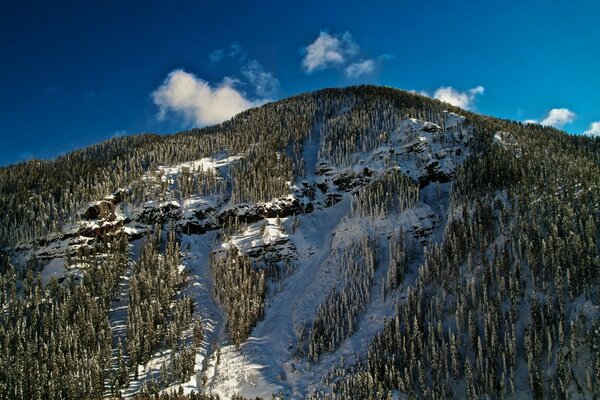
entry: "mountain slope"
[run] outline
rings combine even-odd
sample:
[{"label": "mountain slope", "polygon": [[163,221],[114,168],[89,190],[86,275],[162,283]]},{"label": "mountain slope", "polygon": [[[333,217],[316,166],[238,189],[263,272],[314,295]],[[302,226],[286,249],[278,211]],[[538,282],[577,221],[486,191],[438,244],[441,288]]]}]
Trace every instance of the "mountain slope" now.
[{"label": "mountain slope", "polygon": [[[304,94],[250,110],[219,126],[161,137],[148,135],[114,140],[47,162],[31,162],[0,169],[1,236],[7,256],[2,258],[2,350],[2,396],[18,398],[50,397],[76,398],[180,390],[224,397],[347,398],[428,397],[595,398],[600,370],[598,211],[598,141],[570,136],[552,129],[476,115],[419,95],[386,88],[363,86]],[[14,329],[16,319],[25,329]]]}]

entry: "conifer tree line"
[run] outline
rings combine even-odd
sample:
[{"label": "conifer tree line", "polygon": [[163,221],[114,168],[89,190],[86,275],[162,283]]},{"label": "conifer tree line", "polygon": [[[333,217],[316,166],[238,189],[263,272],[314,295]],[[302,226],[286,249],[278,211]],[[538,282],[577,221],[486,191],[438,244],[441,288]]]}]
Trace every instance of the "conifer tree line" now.
[{"label": "conifer tree line", "polygon": [[221,196],[225,194],[227,189],[227,182],[215,171],[211,169],[206,171],[187,166],[182,166],[179,173],[174,179],[167,177],[162,169],[154,170],[150,170],[145,177],[136,181],[131,184],[130,189],[126,192],[125,199],[128,203],[138,206],[150,201],[159,199],[160,201],[171,200],[171,198],[167,199],[168,191],[172,191],[174,200],[181,201],[189,198],[193,196]]},{"label": "conifer tree line", "polygon": [[404,276],[408,269],[408,264],[414,259],[415,255],[414,242],[413,244],[401,229],[399,232],[393,232],[389,239],[389,252],[388,267],[383,288],[383,296],[384,298],[398,288],[404,280]]},{"label": "conifer tree line", "polygon": [[5,256],[0,257],[0,309],[5,310],[0,317],[0,398],[21,399],[65,399],[100,398],[107,393],[117,394],[120,388],[127,386],[131,377],[137,379],[137,366],[146,362],[159,346],[172,350],[169,361],[163,366],[157,388],[165,387],[175,382],[186,382],[194,371],[195,351],[203,339],[203,329],[198,319],[194,319],[194,304],[191,298],[183,297],[175,299],[176,291],[184,284],[179,269],[179,247],[173,226],[170,227],[165,244],[160,245],[161,230],[158,226],[153,234],[149,233],[139,261],[135,264],[130,283],[127,335],[127,341],[118,343],[116,366],[112,359],[113,336],[108,317],[118,283],[131,265],[127,234],[109,237],[91,250],[82,247],[79,254],[66,259],[67,265],[75,265],[82,269],[83,276],[78,283],[72,276],[61,284],[54,277],[43,287],[40,273],[29,270],[21,284],[14,268]]},{"label": "conifer tree line", "polygon": [[175,185],[178,195],[177,196],[179,200],[189,198],[195,195],[203,196],[220,195],[226,191],[226,182],[222,179],[220,177],[216,171],[212,170],[207,171],[190,169],[189,167],[183,167],[180,174],[177,177]]},{"label": "conifer tree line", "polygon": [[213,291],[216,298],[223,308],[227,317],[227,329],[232,343],[239,345],[247,339],[252,329],[262,317],[266,290],[265,273],[264,269],[256,270],[251,264],[249,257],[242,255],[236,247],[232,247],[224,254],[211,254],[210,266],[214,282]]},{"label": "conifer tree line", "polygon": [[290,158],[279,150],[275,141],[251,147],[246,156],[231,166],[232,188],[232,200],[233,204],[266,202],[289,194],[294,177],[292,162]]},{"label": "conifer tree line", "polygon": [[343,278],[339,286],[332,289],[318,309],[312,324],[308,340],[308,358],[315,363],[319,362],[320,356],[323,352],[332,352],[349,336],[356,330],[359,319],[359,314],[369,302],[371,288],[375,271],[378,265],[377,243],[375,239],[366,236],[350,243],[340,256],[339,271]]},{"label": "conifer tree line", "polygon": [[90,254],[77,256],[77,263],[86,265],[81,282],[76,282],[73,276],[60,285],[54,276],[44,287],[39,273],[28,272],[21,290],[17,289],[17,280],[15,270],[10,264],[4,266],[0,281],[0,341],[0,399],[74,399],[102,397],[106,371],[111,369],[112,334],[108,317],[108,312],[119,278],[128,266],[129,253],[126,234],[101,244]]},{"label": "conifer tree line", "polygon": [[413,180],[396,169],[392,169],[385,172],[381,178],[372,181],[360,189],[357,193],[352,196],[351,209],[353,215],[360,217],[370,217],[385,218],[391,213],[399,213],[408,208],[414,207],[419,201],[419,187]]},{"label": "conifer tree line", "polygon": [[[181,386],[179,390],[170,392],[160,392],[155,388],[148,388],[142,393],[133,397],[134,400],[147,400],[151,399],[158,400],[220,400],[220,395],[209,393],[209,394],[193,392],[185,394]],[[261,400],[257,397],[249,399],[238,394],[233,394],[230,400]]]}]

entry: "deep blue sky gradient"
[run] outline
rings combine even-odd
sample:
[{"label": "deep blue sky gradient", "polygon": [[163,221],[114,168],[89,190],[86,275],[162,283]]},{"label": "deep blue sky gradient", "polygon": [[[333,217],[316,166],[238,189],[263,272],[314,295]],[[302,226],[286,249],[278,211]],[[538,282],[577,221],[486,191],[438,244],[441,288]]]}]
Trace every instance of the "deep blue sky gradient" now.
[{"label": "deep blue sky gradient", "polygon": [[[169,133],[188,127],[178,117],[160,121],[150,95],[172,70],[181,68],[215,85],[226,76],[239,77],[240,63],[232,58],[214,65],[207,56],[213,51],[236,43],[281,81],[277,98],[324,87],[371,83],[432,93],[439,86],[452,86],[462,91],[482,84],[486,93],[477,99],[476,110],[485,114],[520,120],[543,118],[551,108],[567,107],[577,114],[577,119],[564,128],[571,133],[582,133],[591,122],[600,120],[600,2],[596,0],[496,1],[346,1],[337,3],[322,1],[164,1],[106,1],[3,1],[0,14],[0,166],[32,157],[46,158],[120,134],[147,132]],[[305,73],[301,68],[302,49],[314,41],[322,30],[334,33],[350,32],[366,58],[389,54],[374,74],[351,80],[335,69]]]}]

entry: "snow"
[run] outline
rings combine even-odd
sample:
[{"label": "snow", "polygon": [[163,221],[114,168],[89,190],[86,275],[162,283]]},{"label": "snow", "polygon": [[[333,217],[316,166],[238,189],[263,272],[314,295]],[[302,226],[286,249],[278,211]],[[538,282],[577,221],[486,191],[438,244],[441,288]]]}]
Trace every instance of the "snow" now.
[{"label": "snow", "polygon": [[[411,233],[416,225],[432,231],[427,241],[438,241],[442,239],[448,207],[451,183],[429,185],[422,190],[422,202],[414,208],[386,219],[371,218],[357,219],[349,216],[350,194],[344,194],[341,202],[331,207],[317,210],[310,214],[299,215],[300,227],[295,233],[287,233],[297,253],[297,264],[294,274],[284,279],[280,291],[270,297],[263,320],[258,323],[247,342],[237,347],[224,343],[219,356],[219,363],[214,362],[208,388],[226,399],[237,393],[247,397],[279,395],[285,398],[303,398],[316,389],[327,389],[324,378],[329,370],[339,364],[341,358],[347,363],[356,362],[356,356],[365,352],[369,342],[382,327],[385,319],[394,315],[396,301],[405,297],[406,285],[415,279],[417,259],[412,267],[413,273],[406,278],[405,286],[383,300],[381,284],[386,272],[386,251],[382,250],[381,266],[377,269],[370,301],[362,315],[357,330],[333,353],[323,355],[319,364],[312,365],[294,355],[298,328],[304,325],[307,334],[316,311],[326,295],[341,277],[336,263],[338,251],[354,239],[366,233],[377,236],[382,247],[386,246],[388,237],[400,229]],[[466,147],[471,135],[469,129],[460,127],[464,117],[449,113],[446,128],[454,128],[455,140],[452,145],[463,150],[459,155],[445,147],[449,143],[441,143],[436,136],[440,133],[423,131],[424,126],[433,131],[442,128],[413,119],[405,121],[392,135],[390,146],[383,146],[367,154],[360,154],[358,165],[349,168],[357,172],[366,167],[378,172],[386,169],[382,157],[394,149],[398,155],[399,168],[417,180],[422,172],[405,148],[416,140],[423,145],[423,157],[428,160],[434,159],[434,153],[440,156],[440,168],[451,174],[467,155]],[[271,228],[273,222],[269,220],[264,238],[258,238],[256,225],[251,225],[240,235],[232,237],[232,242],[241,250],[274,241],[283,236],[280,230]],[[330,166],[324,176],[308,175],[316,181],[329,181],[345,171]],[[306,168],[318,164],[319,160],[312,159]],[[289,221],[283,219],[283,225],[289,228]]]},{"label": "snow", "polygon": [[67,271],[65,267],[64,259],[60,258],[54,258],[45,266],[41,274],[42,284],[45,285],[49,283],[52,277],[59,279],[65,276]]},{"label": "snow", "polygon": [[[223,347],[220,355],[219,374],[210,381],[212,391],[227,399],[236,393],[249,397],[269,397],[273,394],[280,394],[285,398],[303,398],[313,390],[322,387],[321,379],[342,357],[348,362],[356,361],[356,354],[364,354],[368,344],[373,337],[383,326],[384,319],[394,315],[396,301],[404,295],[399,292],[383,300],[381,296],[381,281],[386,272],[387,259],[383,258],[375,276],[371,297],[372,301],[367,307],[355,333],[346,340],[340,348],[331,354],[325,354],[318,365],[310,365],[295,356],[296,332],[299,326],[308,326],[321,302],[329,291],[341,279],[337,261],[338,250],[348,245],[351,241],[367,233],[378,236],[383,247],[387,241],[387,237],[400,229],[407,231],[434,213],[433,209],[424,204],[387,219],[362,219],[348,218],[349,206],[349,196],[340,203],[322,211],[299,216],[301,227],[296,233],[289,236],[297,250],[298,265],[294,274],[286,278],[281,291],[272,298],[265,312],[264,319],[257,325],[248,341],[237,348],[231,345]],[[438,225],[437,237],[441,238],[442,226]]]},{"label": "snow", "polygon": [[[265,246],[288,238],[288,236],[277,224],[277,218],[266,218],[265,220],[249,225],[247,229],[240,235],[233,235],[230,241],[222,243],[222,248],[227,249],[233,246],[237,247],[242,253],[246,253],[250,249],[261,246]],[[281,223],[285,222],[288,218],[280,218]]]},{"label": "snow", "polygon": [[[224,316],[219,306],[212,295],[212,281],[209,266],[209,257],[216,235],[215,231],[202,235],[183,235],[181,241],[181,247],[183,254],[182,263],[190,274],[191,282],[183,293],[193,297],[197,315],[201,317],[204,334],[204,339],[196,354],[194,373],[189,381],[181,385],[175,384],[164,391],[178,390],[179,386],[183,387],[185,393],[202,391],[202,376],[207,373],[206,368],[209,363],[209,359],[215,352],[220,339],[224,337]],[[154,363],[155,367],[160,368],[160,363]]]},{"label": "snow", "polygon": [[[345,201],[320,213],[300,216],[302,231],[292,235],[292,240],[299,253],[305,255],[303,261],[298,267],[295,273],[286,279],[282,291],[273,297],[269,306],[265,311],[265,317],[254,330],[250,339],[238,349],[233,346],[224,346],[218,374],[226,379],[215,378],[210,382],[214,392],[228,399],[236,392],[248,397],[268,397],[272,394],[280,392],[287,398],[293,394],[293,376],[285,370],[283,363],[289,356],[289,347],[295,336],[295,327],[308,321],[320,303],[321,299],[333,282],[328,276],[335,267],[326,261],[331,253],[333,236],[331,233],[342,218],[349,210],[349,198]],[[246,368],[252,368],[251,380],[247,377]]]},{"label": "snow", "polygon": [[242,158],[242,155],[237,155],[221,158],[216,158],[208,157],[193,161],[179,164],[175,166],[159,166],[157,171],[161,176],[162,181],[167,182],[174,182],[175,177],[179,175],[184,168],[187,168],[190,172],[194,171],[205,172],[217,172],[219,168],[226,166],[233,162]]}]

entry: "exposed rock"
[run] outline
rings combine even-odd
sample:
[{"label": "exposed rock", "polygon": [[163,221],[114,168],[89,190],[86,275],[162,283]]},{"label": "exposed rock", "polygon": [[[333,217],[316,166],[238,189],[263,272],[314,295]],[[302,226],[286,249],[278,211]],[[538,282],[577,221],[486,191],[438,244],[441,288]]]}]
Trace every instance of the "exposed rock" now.
[{"label": "exposed rock", "polygon": [[265,218],[274,218],[278,217],[283,218],[295,215],[312,212],[314,208],[313,204],[309,202],[300,202],[297,198],[289,197],[274,200],[266,204],[253,205],[243,204],[237,205],[224,211],[217,216],[218,225],[222,226],[225,223],[237,220],[242,223],[252,223],[257,222]]},{"label": "exposed rock", "polygon": [[327,163],[321,162],[316,167],[315,171],[316,175],[329,175],[332,173],[332,169]]},{"label": "exposed rock", "polygon": [[257,259],[260,258],[266,261],[272,262],[276,262],[292,258],[290,255],[294,253],[294,247],[287,238],[283,238],[271,243],[255,246],[245,251],[244,254],[251,258]]},{"label": "exposed rock", "polygon": [[412,152],[419,153],[427,151],[427,147],[426,143],[420,141],[416,141],[405,146],[404,148],[405,152],[409,153]]},{"label": "exposed rock", "polygon": [[124,220],[120,219],[118,220],[109,222],[108,220],[101,225],[93,225],[82,227],[79,232],[80,236],[93,237],[103,237],[109,235],[114,234],[121,229],[124,225]]},{"label": "exposed rock", "polygon": [[202,220],[206,218],[215,212],[215,209],[211,207],[207,207],[209,208],[200,209],[193,212],[194,215],[197,219]]},{"label": "exposed rock", "polygon": [[310,185],[305,181],[303,182],[302,183],[302,188],[300,189],[300,193],[302,197],[305,197],[311,201],[315,200],[316,193],[315,192],[315,187],[314,185]]},{"label": "exposed rock", "polygon": [[130,192],[129,190],[125,189],[119,189],[112,194],[103,199],[112,202],[112,204],[116,205],[124,201],[126,197]]},{"label": "exposed rock", "polygon": [[212,230],[219,229],[219,225],[211,218],[200,219],[202,220],[194,219],[189,219],[180,221],[178,225],[180,226],[182,232],[189,234],[203,234],[207,232]]},{"label": "exposed rock", "polygon": [[311,204],[310,202],[303,205],[304,213],[312,213],[314,211],[314,207],[312,203]]},{"label": "exposed rock", "polygon": [[44,247],[36,251],[35,252],[35,256],[39,261],[48,262],[53,259],[67,256],[75,256],[81,248],[87,247],[91,247],[96,239],[91,237],[78,236],[68,240],[66,244],[59,241]]},{"label": "exposed rock", "polygon": [[137,221],[150,226],[158,224],[163,224],[171,220],[178,219],[181,217],[181,212],[179,207],[176,203],[170,202],[168,203],[162,204],[159,206],[145,206],[143,210],[140,214],[136,219]]},{"label": "exposed rock", "polygon": [[438,132],[442,132],[442,128],[438,125],[434,123],[430,122],[425,122],[423,127],[421,129],[422,131],[430,133]]},{"label": "exposed rock", "polygon": [[320,183],[316,183],[316,187],[320,189],[319,190],[323,193],[325,193],[327,192],[329,187],[327,183],[328,182],[318,182]]},{"label": "exposed rock", "polygon": [[[333,182],[339,190],[347,192],[357,187],[364,185],[368,180],[364,175],[357,174],[353,172],[349,171],[342,174],[335,178],[334,178]],[[365,170],[369,171],[366,167]]]},{"label": "exposed rock", "polygon": [[263,207],[262,215],[268,218],[274,218],[278,216],[282,218],[295,215],[304,213],[305,209],[304,205],[299,202],[296,198],[289,199],[288,197],[284,199],[279,199],[272,203]]},{"label": "exposed rock", "polygon": [[430,236],[434,229],[433,227],[424,227],[416,225],[414,225],[413,228],[413,233],[414,237],[418,239]]},{"label": "exposed rock", "polygon": [[106,200],[102,200],[97,202],[91,203],[85,211],[81,216],[83,220],[102,220],[113,221],[116,219],[115,208],[115,204],[111,201]]},{"label": "exposed rock", "polygon": [[447,156],[447,152],[446,150],[442,150],[440,151],[435,153],[434,156],[437,160],[443,159]]},{"label": "exposed rock", "polygon": [[439,161],[436,160],[432,161],[425,167],[424,172],[419,178],[419,183],[420,187],[426,187],[430,182],[434,182],[445,183],[451,181],[452,177],[451,173],[441,170],[440,167]]},{"label": "exposed rock", "polygon": [[239,204],[222,212],[217,218],[220,225],[223,225],[228,222],[237,220],[238,222],[247,223],[252,223],[257,222],[263,219],[263,210],[259,207],[255,205],[251,206],[247,204]]}]

